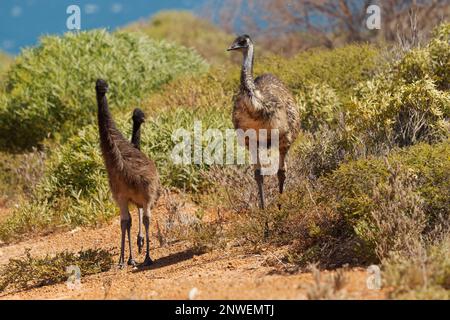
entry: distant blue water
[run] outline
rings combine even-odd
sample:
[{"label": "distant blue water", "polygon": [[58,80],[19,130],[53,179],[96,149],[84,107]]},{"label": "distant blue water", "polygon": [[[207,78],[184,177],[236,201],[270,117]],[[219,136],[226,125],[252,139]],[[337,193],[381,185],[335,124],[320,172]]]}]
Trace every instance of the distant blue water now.
[{"label": "distant blue water", "polygon": [[66,27],[66,21],[69,16],[66,12],[68,5],[78,5],[81,10],[81,29],[85,30],[103,27],[111,30],[142,18],[146,18],[161,10],[172,9],[187,9],[191,10],[200,8],[207,0],[87,0],[0,0],[0,49],[11,54],[18,54],[22,47],[35,45],[42,34],[61,34],[68,31]]}]

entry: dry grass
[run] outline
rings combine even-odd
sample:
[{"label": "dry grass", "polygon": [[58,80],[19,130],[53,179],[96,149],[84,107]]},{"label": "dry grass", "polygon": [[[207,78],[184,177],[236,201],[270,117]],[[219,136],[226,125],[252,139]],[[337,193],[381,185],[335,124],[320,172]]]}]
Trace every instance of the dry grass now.
[{"label": "dry grass", "polygon": [[347,294],[344,289],[347,284],[347,279],[345,276],[345,269],[341,268],[327,278],[323,278],[323,276],[319,270],[316,265],[310,265],[309,268],[313,276],[314,280],[313,284],[306,287],[307,293],[307,298],[310,300],[341,300],[347,298]]},{"label": "dry grass", "polygon": [[390,293],[390,298],[395,299],[439,299],[446,300],[450,299],[450,260],[449,256],[450,248],[450,230],[447,225],[447,230],[440,230],[439,235],[435,235],[426,239],[416,239],[410,247],[409,252],[401,254],[399,253],[391,254],[389,258],[383,261],[383,274],[385,285],[393,289]]},{"label": "dry grass", "polygon": [[165,213],[157,222],[157,238],[161,247],[177,242],[188,237],[188,229],[194,224],[198,222],[198,217],[191,212],[187,197],[184,193],[173,193],[168,189],[164,189],[164,195]]},{"label": "dry grass", "polygon": [[387,184],[375,187],[373,198],[374,199],[375,207],[371,214],[371,221],[374,225],[370,228],[367,228],[368,238],[372,240],[375,246],[375,251],[380,260],[387,258],[393,253],[405,255],[414,248],[424,232],[427,220],[423,207],[423,200],[416,191],[417,185],[414,176],[408,175],[408,172],[403,171],[398,167],[392,168],[386,160],[386,163],[390,173],[389,180]]},{"label": "dry grass", "polygon": [[14,200],[22,196],[30,196],[43,175],[46,156],[45,152],[35,149],[31,152],[20,154],[11,154],[0,152],[0,197],[4,197],[7,200]]},{"label": "dry grass", "polygon": [[76,253],[66,251],[47,256],[40,258],[33,257],[28,249],[24,257],[10,260],[7,264],[2,267],[0,271],[0,291],[11,290],[24,290],[36,287],[44,286],[62,282],[68,279],[69,275],[65,269],[70,266],[76,266],[80,268],[81,276],[89,275],[107,271],[110,269],[113,263],[112,259],[113,255],[112,250],[94,249],[82,250]]}]

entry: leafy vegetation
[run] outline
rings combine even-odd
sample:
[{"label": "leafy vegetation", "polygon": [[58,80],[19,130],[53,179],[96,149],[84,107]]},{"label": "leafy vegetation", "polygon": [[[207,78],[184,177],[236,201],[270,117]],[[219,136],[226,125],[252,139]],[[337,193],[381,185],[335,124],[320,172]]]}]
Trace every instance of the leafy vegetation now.
[{"label": "leafy vegetation", "polygon": [[5,73],[9,67],[12,63],[13,59],[8,55],[2,52],[0,52],[0,83]]},{"label": "leafy vegetation", "polygon": [[378,57],[379,52],[376,47],[368,45],[349,45],[344,47],[331,50],[316,49],[303,52],[300,53],[290,59],[283,58],[278,56],[272,56],[266,57],[255,65],[255,73],[260,74],[265,72],[269,72],[279,76],[284,80],[295,93],[301,92],[305,85],[326,85],[335,90],[340,96],[344,97],[359,83],[370,78],[377,69]]},{"label": "leafy vegetation", "polygon": [[0,291],[9,290],[22,290],[49,285],[62,282],[69,279],[70,274],[65,269],[71,266],[77,266],[81,272],[81,276],[85,276],[107,271],[112,267],[112,255],[111,251],[99,249],[90,249],[86,250],[82,250],[76,253],[64,251],[51,256],[50,255],[40,258],[33,257],[28,249],[23,258],[10,259],[8,263],[1,268],[0,273]]},{"label": "leafy vegetation", "polygon": [[188,49],[162,41],[155,41],[139,35],[124,33],[111,34],[101,30],[77,33],[69,33],[62,37],[49,36],[42,38],[40,46],[25,50],[18,56],[7,77],[5,94],[7,98],[0,110],[0,127],[1,145],[5,148],[16,150],[26,149],[38,145],[45,137],[62,135],[65,139],[76,131],[80,126],[92,123],[95,118],[95,100],[92,88],[97,78],[103,78],[109,81],[111,86],[110,100],[113,110],[121,110],[138,103],[142,98],[177,76],[189,72],[198,72],[206,69],[206,65],[198,55]]},{"label": "leafy vegetation", "polygon": [[233,39],[233,35],[226,33],[209,21],[200,18],[188,11],[164,11],[155,15],[148,21],[141,21],[130,25],[124,28],[125,31],[136,31],[144,33],[153,39],[160,40],[169,40],[189,48],[194,48],[206,59],[211,63],[218,64],[227,63],[230,59],[226,49],[231,43]]},{"label": "leafy vegetation", "polygon": [[[233,96],[239,84],[239,66],[228,62],[230,56],[221,51],[229,44],[229,36],[222,32],[217,38],[213,27],[187,13],[162,13],[147,23],[134,24],[114,34],[98,31],[44,38],[40,46],[25,51],[10,69],[0,98],[1,168],[0,180],[6,187],[0,186],[1,194],[17,204],[11,214],[0,223],[0,239],[7,242],[19,239],[25,234],[48,232],[83,225],[96,226],[115,216],[117,210],[110,197],[106,174],[99,149],[93,85],[95,78],[104,77],[110,82],[109,100],[118,128],[128,137],[131,132],[131,111],[136,104],[143,108],[148,118],[142,129],[142,150],[156,161],[163,186],[194,200],[200,208],[193,217],[184,217],[167,203],[168,213],[164,224],[157,226],[160,245],[167,243],[164,237],[190,240],[194,250],[205,251],[236,243],[255,250],[268,245],[289,247],[284,260],[301,268],[316,262],[319,268],[337,268],[346,264],[355,265],[381,263],[388,274],[387,284],[398,288],[392,294],[393,298],[412,295],[444,297],[448,288],[448,259],[436,258],[448,245],[448,229],[450,189],[450,158],[449,121],[450,110],[448,48],[449,27],[445,24],[436,29],[433,39],[425,46],[404,52],[366,45],[351,45],[331,50],[319,49],[302,52],[288,59],[257,50],[256,75],[271,71],[282,79],[294,93],[301,115],[302,132],[290,152],[286,194],[278,196],[276,176],[265,179],[267,209],[257,209],[257,194],[251,167],[201,164],[176,165],[172,162],[171,153],[178,141],[172,136],[177,129],[184,129],[192,135],[195,122],[200,121],[203,131],[212,128],[221,131],[232,127],[230,116]],[[204,214],[212,208],[227,212],[227,218],[204,219]],[[339,290],[326,290],[318,285],[311,296],[336,295]],[[421,281],[413,283],[418,270],[407,265],[420,263],[424,266]],[[213,64],[209,67],[196,52],[179,45],[191,46]],[[193,33],[174,32],[191,24]],[[171,234],[168,225],[178,224],[178,231]],[[165,36],[179,44],[160,41]]]},{"label": "leafy vegetation", "polygon": [[[448,136],[448,108],[450,101],[448,93],[439,86],[432,73],[417,73],[412,80],[408,78],[416,71],[409,57],[431,50],[433,40],[425,49],[415,49],[376,71],[373,80],[362,79],[354,88],[342,87],[334,88],[320,81],[296,92],[302,114],[304,132],[291,151],[290,172],[286,194],[279,199],[276,195],[276,182],[270,178],[264,180],[269,207],[262,211],[244,204],[256,202],[256,189],[250,174],[237,170],[232,174],[240,176],[238,180],[229,178],[227,169],[209,177],[215,182],[220,203],[239,215],[225,233],[217,233],[212,236],[249,244],[253,248],[268,244],[289,244],[290,248],[285,260],[304,267],[313,262],[324,268],[336,268],[345,264],[362,265],[381,262],[393,268],[401,267],[400,260],[387,260],[397,254],[408,262],[417,258],[405,253],[416,250],[420,239],[433,237],[435,228],[443,228],[442,235],[449,232],[444,222],[449,218],[450,150]],[[446,266],[435,260],[427,262],[431,269]],[[429,290],[446,290],[442,281]],[[352,97],[348,100],[338,92],[350,92]],[[269,225],[270,233],[266,238],[264,231],[266,221]],[[424,280],[434,283],[430,273],[426,273]],[[424,63],[430,63],[430,55],[425,55]],[[413,239],[413,248],[404,246]],[[407,278],[414,275],[402,274]],[[283,205],[278,209],[279,201]]]}]

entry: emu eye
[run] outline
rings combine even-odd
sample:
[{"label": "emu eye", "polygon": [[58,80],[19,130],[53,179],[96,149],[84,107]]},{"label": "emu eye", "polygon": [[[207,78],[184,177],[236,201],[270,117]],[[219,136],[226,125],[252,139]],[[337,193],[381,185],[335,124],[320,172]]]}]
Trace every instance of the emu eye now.
[{"label": "emu eye", "polygon": [[240,43],[241,46],[245,46],[247,44],[246,40],[241,40]]}]

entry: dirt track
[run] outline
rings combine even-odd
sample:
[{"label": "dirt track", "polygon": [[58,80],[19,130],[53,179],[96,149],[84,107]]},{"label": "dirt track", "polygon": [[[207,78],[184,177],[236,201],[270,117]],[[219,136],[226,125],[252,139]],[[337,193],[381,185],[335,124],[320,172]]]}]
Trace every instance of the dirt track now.
[{"label": "dirt track", "polygon": [[[280,268],[272,263],[268,264],[267,261],[276,259],[269,249],[265,254],[246,254],[238,248],[196,256],[189,250],[186,243],[180,242],[170,246],[158,247],[155,235],[152,236],[152,257],[156,262],[150,269],[134,269],[130,267],[120,270],[114,266],[109,272],[83,277],[81,288],[70,290],[65,283],[18,292],[7,292],[0,295],[0,299],[187,299],[191,290],[196,287],[198,291],[195,299],[306,299],[307,288],[313,281],[312,275],[308,273],[287,274],[277,272]],[[22,255],[26,248],[30,248],[32,255],[39,256],[67,250],[72,251],[90,248],[112,248],[118,246],[120,229],[118,219],[114,219],[109,225],[96,229],[76,229],[69,232],[53,234],[28,240],[8,246],[0,247],[0,264],[8,263],[8,259]],[[385,295],[383,291],[368,290],[366,286],[366,270],[361,268],[347,271],[348,284],[344,289],[348,298],[357,299],[383,299]],[[137,263],[142,262],[144,256],[137,256]],[[136,223],[132,226],[136,235]],[[325,278],[329,272],[323,272]],[[160,207],[158,211],[164,210]]]}]

